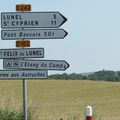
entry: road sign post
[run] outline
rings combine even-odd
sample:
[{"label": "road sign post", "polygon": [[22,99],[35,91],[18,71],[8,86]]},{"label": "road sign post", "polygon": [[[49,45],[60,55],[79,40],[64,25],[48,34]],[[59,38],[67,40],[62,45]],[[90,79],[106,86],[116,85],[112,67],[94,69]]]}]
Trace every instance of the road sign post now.
[{"label": "road sign post", "polygon": [[[23,108],[24,116],[24,120],[27,120],[27,83],[26,79],[23,79]],[[25,11],[31,11],[31,5],[29,4],[30,5],[24,4],[17,4],[16,7],[16,11],[20,11],[24,12]],[[30,45],[30,41],[24,41],[24,37],[21,43],[21,41],[16,41],[16,47],[24,47],[22,48],[26,47],[29,47]],[[24,30],[24,28],[21,29]]]},{"label": "road sign post", "polygon": [[[8,69],[12,69],[10,70],[0,70],[0,79],[22,79],[23,81],[23,104],[24,120],[27,120],[27,83],[26,79],[43,79],[47,78],[48,74],[47,71],[50,70],[59,70],[63,71],[67,69],[69,65],[66,61],[62,60],[42,60],[24,59],[27,58],[44,58],[44,49],[42,48],[24,48],[26,47],[30,47],[30,40],[24,40],[27,39],[63,39],[68,33],[63,29],[58,28],[67,21],[67,18],[65,17],[60,13],[55,11],[56,12],[30,12],[31,10],[31,4],[17,4],[16,7],[16,11],[18,12],[2,12],[1,15],[1,28],[5,30],[1,30],[1,36],[2,40],[17,40],[16,43],[16,47],[20,47],[24,49],[0,49],[0,59],[4,59],[3,62],[3,68]],[[42,28],[43,29],[38,29],[38,28]],[[13,28],[14,30],[11,29]],[[29,29],[24,29],[27,28]]]},{"label": "road sign post", "polygon": [[27,120],[27,83],[26,79],[23,79],[23,106],[24,116],[24,120]]}]

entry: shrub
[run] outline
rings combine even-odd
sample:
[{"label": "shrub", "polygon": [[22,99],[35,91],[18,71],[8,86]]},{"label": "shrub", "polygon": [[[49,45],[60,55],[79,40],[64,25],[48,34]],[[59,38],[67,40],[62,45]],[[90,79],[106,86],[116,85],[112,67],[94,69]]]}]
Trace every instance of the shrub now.
[{"label": "shrub", "polygon": [[[23,110],[18,106],[13,98],[13,93],[10,94],[2,99],[0,106],[0,120],[24,120]],[[39,105],[37,104],[33,104],[31,101],[28,105],[28,116],[27,114],[28,119],[26,120],[39,120],[39,119],[38,110],[37,112]]]}]

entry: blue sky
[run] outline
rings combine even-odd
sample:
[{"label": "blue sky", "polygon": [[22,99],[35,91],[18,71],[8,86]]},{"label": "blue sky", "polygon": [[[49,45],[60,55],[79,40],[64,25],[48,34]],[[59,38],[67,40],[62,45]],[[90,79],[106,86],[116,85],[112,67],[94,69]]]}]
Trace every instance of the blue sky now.
[{"label": "blue sky", "polygon": [[[63,24],[60,28],[61,28],[65,29],[68,33],[68,34],[64,39],[50,40],[52,39],[44,40],[31,40],[31,48],[40,47],[44,47],[45,51],[45,58],[43,59],[58,60],[63,60],[67,61],[70,65],[70,66],[66,71],[63,72],[69,73],[73,73],[74,72],[78,73],[91,72],[100,70],[104,69],[109,70],[120,70],[120,6],[120,1],[118,0],[74,0],[76,1],[68,0],[59,0],[61,1],[55,0],[5,0],[1,2],[0,7],[0,11],[3,12],[15,12],[15,5],[19,3],[28,3],[32,4],[32,11],[42,12],[43,11],[58,11],[62,14],[68,19],[66,23]],[[15,40],[1,40],[0,45],[0,49],[7,48],[15,48]],[[54,71],[51,73],[64,73],[59,71],[58,71]],[[2,67],[2,60],[0,60],[0,64]]]}]

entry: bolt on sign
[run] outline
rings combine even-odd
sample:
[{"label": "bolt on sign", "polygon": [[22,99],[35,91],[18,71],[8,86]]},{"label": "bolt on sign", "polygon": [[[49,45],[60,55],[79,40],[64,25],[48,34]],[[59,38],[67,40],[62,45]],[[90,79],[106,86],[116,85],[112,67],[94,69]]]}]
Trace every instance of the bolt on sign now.
[{"label": "bolt on sign", "polygon": [[22,11],[31,11],[31,4],[17,4],[16,7],[16,11],[20,12],[20,11],[24,12]]},{"label": "bolt on sign", "polygon": [[19,40],[17,41],[16,42],[16,47],[30,47],[30,40]]}]

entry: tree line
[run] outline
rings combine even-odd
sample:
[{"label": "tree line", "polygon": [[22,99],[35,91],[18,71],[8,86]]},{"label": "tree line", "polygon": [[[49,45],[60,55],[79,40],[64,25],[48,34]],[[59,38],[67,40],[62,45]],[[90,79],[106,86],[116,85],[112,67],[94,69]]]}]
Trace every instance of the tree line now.
[{"label": "tree line", "polygon": [[66,73],[60,74],[49,75],[48,79],[63,80],[94,80],[98,81],[96,80],[101,81],[113,81],[111,82],[115,81],[113,82],[120,81],[120,71],[116,71],[106,70],[100,70],[102,71],[98,71],[91,73],[86,73],[82,74],[84,73],[79,74],[75,73],[69,74]]}]

